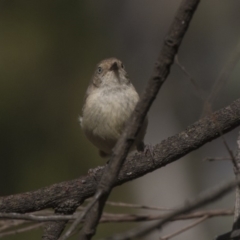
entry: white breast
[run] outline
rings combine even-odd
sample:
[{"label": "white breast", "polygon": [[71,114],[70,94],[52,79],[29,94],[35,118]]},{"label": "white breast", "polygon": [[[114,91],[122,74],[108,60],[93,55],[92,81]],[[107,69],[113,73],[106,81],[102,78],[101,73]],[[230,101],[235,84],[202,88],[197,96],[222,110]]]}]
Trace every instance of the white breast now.
[{"label": "white breast", "polygon": [[82,127],[86,135],[91,142],[97,147],[101,150],[107,153],[110,153],[112,148],[121,134],[125,123],[129,118],[137,103],[139,99],[138,94],[132,85],[128,86],[119,88],[107,88],[103,91],[102,89],[97,89],[89,95],[86,100],[86,104],[83,110]]}]

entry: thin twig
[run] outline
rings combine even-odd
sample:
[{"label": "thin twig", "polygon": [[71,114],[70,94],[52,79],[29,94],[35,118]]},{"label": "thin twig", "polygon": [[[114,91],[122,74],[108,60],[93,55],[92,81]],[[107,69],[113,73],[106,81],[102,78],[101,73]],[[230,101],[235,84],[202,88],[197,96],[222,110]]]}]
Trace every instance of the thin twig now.
[{"label": "thin twig", "polygon": [[[26,224],[26,222],[30,220],[33,221],[37,221],[41,222],[59,220],[69,220],[76,219],[76,214],[72,215],[60,216],[53,215],[43,216],[34,215],[34,218],[25,214],[15,214],[9,213],[4,215],[4,217],[9,219],[16,218],[19,220],[12,220],[10,225],[9,220],[5,221],[6,222],[5,227],[1,229],[0,238],[5,236],[27,231],[37,228],[44,225],[34,224],[36,223],[30,225],[32,226],[22,227],[21,226],[17,229],[2,232],[4,229],[11,228],[18,226],[22,224]],[[114,214],[104,213],[99,223],[105,223],[114,222],[118,223],[125,222],[132,222],[151,221],[161,219],[167,216],[164,214],[149,215],[123,214]],[[229,216],[233,215],[233,210],[227,209],[217,209],[213,210],[205,210],[197,211],[192,213],[179,216],[171,221],[183,220],[187,220],[192,219],[201,218],[207,215],[209,218],[223,216]],[[3,220],[1,224],[3,225]]]},{"label": "thin twig", "polygon": [[[105,219],[105,215],[103,215],[100,222],[102,223],[107,222],[133,222],[150,221],[162,219],[166,217],[169,213],[168,214],[164,213],[164,214],[149,215],[139,214],[113,214],[113,216],[107,216]],[[196,211],[189,214],[180,215],[172,220],[170,221],[182,220],[186,220],[200,218],[207,215],[210,217],[208,218],[223,216],[232,216],[233,214],[233,210],[225,209],[218,209],[214,210],[208,210]]]},{"label": "thin twig", "polygon": [[0,238],[10,235],[12,235],[28,231],[38,228],[42,227],[43,225],[43,223],[35,223],[37,224],[33,224],[33,225],[18,229],[4,232],[5,233],[0,233]]},{"label": "thin twig", "polygon": [[226,148],[230,156],[230,160],[231,160],[233,165],[237,172],[238,170],[239,172],[239,166],[238,168],[237,160],[236,160],[234,155],[227,143],[223,135],[221,133],[221,137]]},{"label": "thin twig", "polygon": [[[75,220],[78,216],[77,214],[69,215],[52,215],[42,216],[30,214],[8,213],[0,213],[0,218],[6,219],[17,220],[10,224],[5,224],[9,227],[16,226],[20,224],[24,224],[28,221],[40,222],[57,221]],[[127,222],[146,221],[150,221],[163,218],[168,215],[165,213],[157,214],[153,215],[149,214],[120,214],[108,213],[104,212],[102,216],[100,221],[101,223],[114,222]],[[210,217],[222,216],[226,216],[233,215],[233,210],[227,209],[217,209],[213,210],[207,210],[197,211],[190,214],[186,214],[181,216],[173,220],[184,220],[201,217],[207,215]],[[4,230],[6,227],[0,230],[0,231]]]},{"label": "thin twig", "polygon": [[148,234],[156,229],[160,229],[163,225],[180,215],[185,214],[192,211],[193,210],[205,205],[216,200],[217,200],[228,193],[240,183],[240,179],[236,179],[232,180],[227,182],[228,183],[222,184],[219,188],[219,186],[203,194],[191,201],[188,201],[188,204],[186,204],[182,207],[172,213],[168,214],[165,218],[161,220],[156,223],[149,226],[143,226],[136,228],[124,233],[120,234],[107,238],[105,239],[110,240],[128,240],[130,239],[144,236]]},{"label": "thin twig", "polygon": [[70,237],[73,232],[75,231],[78,226],[83,220],[88,212],[91,210],[94,205],[99,199],[101,195],[101,191],[97,191],[97,192],[94,196],[91,202],[87,205],[83,211],[79,213],[79,214],[73,223],[66,232],[59,240],[65,240],[69,237]]},{"label": "thin twig", "polygon": [[174,237],[188,230],[201,223],[207,219],[210,218],[206,215],[190,224],[183,228],[175,232],[165,236],[161,237],[160,236],[160,240],[169,240],[169,239]]},{"label": "thin twig", "polygon": [[76,219],[76,216],[72,215],[57,215],[41,216],[30,214],[11,213],[10,213],[0,213],[0,218],[3,219],[11,219],[18,220],[35,221],[40,222],[55,221],[68,220],[72,220]]},{"label": "thin twig", "polygon": [[228,157],[207,157],[202,160],[203,161],[229,161],[232,159]]},{"label": "thin twig", "polygon": [[135,208],[140,209],[155,210],[166,211],[170,211],[174,209],[161,207],[153,206],[144,205],[136,204],[132,204],[128,203],[120,202],[107,201],[106,204],[107,205],[115,206],[120,207]]},{"label": "thin twig", "polygon": [[237,45],[230,55],[230,56],[227,60],[213,86],[211,92],[209,96],[205,102],[203,109],[203,116],[212,112],[212,106],[211,106],[214,100],[216,99],[217,95],[219,92],[226,84],[233,71],[235,67],[239,61],[240,57],[240,40],[239,40]]},{"label": "thin twig", "polygon": [[[239,219],[240,213],[240,187],[239,184],[236,188],[235,199],[234,218],[234,225],[233,229],[236,229],[240,227]],[[237,145],[236,163],[238,167],[239,168],[234,169],[234,171],[236,179],[240,179],[240,174],[239,170],[240,162],[240,130],[238,134]]]},{"label": "thin twig", "polygon": [[181,64],[179,60],[178,55],[176,55],[175,60],[175,62],[177,65],[183,72],[188,78],[195,89],[198,97],[203,101],[205,100],[205,95],[203,91],[195,80],[182,64]]},{"label": "thin twig", "polygon": [[11,221],[9,220],[5,221],[7,220],[2,220],[0,226],[1,224],[0,231],[1,232],[6,231],[6,229],[12,228],[20,225],[25,223],[27,221],[21,220],[11,220]]}]

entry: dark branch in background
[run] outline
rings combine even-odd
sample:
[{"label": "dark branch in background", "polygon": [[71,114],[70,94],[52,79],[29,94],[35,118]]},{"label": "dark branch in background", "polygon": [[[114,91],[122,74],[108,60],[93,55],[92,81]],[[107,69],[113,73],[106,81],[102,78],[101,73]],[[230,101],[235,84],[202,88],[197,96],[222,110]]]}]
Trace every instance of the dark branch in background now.
[{"label": "dark branch in background", "polygon": [[[239,184],[236,188],[235,202],[234,215],[233,227],[232,230],[231,237],[240,238],[240,187]],[[236,168],[234,165],[234,172],[237,180],[240,179],[240,133],[239,131],[237,142],[237,146],[236,163]]]},{"label": "dark branch in background", "polygon": [[[69,215],[50,215],[53,213],[50,211],[45,211],[37,212],[30,214],[6,213],[0,213],[0,219],[11,219],[11,221],[0,220],[0,238],[5,236],[12,235],[22,232],[29,231],[43,226],[43,223],[35,223],[38,222],[55,221],[55,222],[73,220],[76,219],[77,214]],[[167,215],[166,213],[156,214],[123,214],[103,213],[101,218],[100,223],[109,223],[138,222],[158,220],[166,217]],[[213,209],[211,210],[206,210],[196,211],[189,214],[185,214],[173,219],[172,221],[196,219],[201,219],[206,216],[209,218],[224,216],[233,216],[233,210],[229,209]],[[187,227],[179,231],[187,230]],[[50,234],[47,238],[51,238]],[[27,222],[28,226],[25,226]],[[151,207],[148,209],[152,209]]]},{"label": "dark branch in background", "polygon": [[219,92],[226,84],[235,67],[239,61],[240,57],[240,40],[239,38],[238,44],[231,54],[229,58],[227,60],[224,66],[221,71],[219,76],[215,82],[209,96],[205,102],[203,109],[203,116],[212,112],[212,108],[211,105],[216,98]]},{"label": "dark branch in background", "polygon": [[[19,224],[27,223],[25,221],[40,222],[46,222],[53,221],[57,222],[62,221],[74,220],[77,218],[77,214],[66,215],[62,215],[50,214],[52,215],[42,213],[41,215],[35,213],[35,214],[8,213],[7,213],[0,213],[0,219],[22,220]],[[122,214],[106,213],[104,212],[102,216],[100,221],[101,223],[118,222],[134,222],[151,221],[164,218],[169,214],[169,212],[173,212],[175,210],[171,210],[167,213],[155,214]],[[227,216],[233,216],[233,210],[229,209],[212,209],[210,210],[204,210],[192,212],[191,214],[185,214],[173,219],[173,221],[178,220],[184,220],[200,218],[207,215],[208,217]],[[0,227],[0,232],[2,231]],[[8,225],[11,226],[11,224]]]},{"label": "dark branch in background", "polygon": [[173,210],[174,209],[161,207],[156,206],[146,205],[134,204],[130,203],[120,202],[107,201],[106,204],[107,205],[120,207],[133,208],[149,210],[167,211]]},{"label": "dark branch in background", "polygon": [[[5,236],[17,234],[23,232],[29,231],[43,226],[43,223],[36,223],[36,221],[39,222],[53,221],[56,223],[60,221],[65,221],[72,220],[76,219],[77,214],[67,215],[53,215],[52,211],[48,210],[44,210],[40,212],[35,212],[30,214],[8,213],[0,213],[0,219],[3,219],[0,222],[0,238]],[[158,220],[166,217],[167,213],[153,214],[120,214],[108,213],[104,212],[101,218],[100,223],[106,223],[113,222],[117,223],[128,222],[137,222]],[[195,211],[189,214],[185,214],[177,217],[171,221],[186,220],[191,220],[200,219],[206,216],[209,218],[224,216],[233,216],[233,209],[213,209],[207,210]],[[142,209],[142,205],[123,203],[122,202],[119,206],[117,202],[117,206],[138,208],[141,207]],[[162,208],[158,207],[153,207],[144,205],[143,208],[149,210],[156,209],[158,210]],[[168,213],[174,211],[172,210],[168,209]],[[52,237],[49,234],[48,238]],[[4,219],[8,219],[8,221],[4,220]]]},{"label": "dark branch in background", "polygon": [[[127,125],[113,150],[113,153],[101,179],[94,197],[97,201],[87,215],[84,225],[80,233],[80,239],[90,239],[94,235],[106,201],[112,189],[129,150],[139,131],[150,107],[156,96],[160,88],[165,81],[170,71],[170,68],[183,38],[187,30],[192,17],[200,0],[184,0],[181,4],[168,34],[166,38],[158,59],[155,65],[154,72],[148,83],[148,84],[135,110],[129,120]],[[62,236],[61,240],[67,239],[84,217],[83,213],[73,224],[66,233]]]},{"label": "dark branch in background", "polygon": [[[240,213],[240,187],[238,186],[237,185],[236,192],[235,206],[234,213],[234,224],[239,219]],[[237,142],[237,147],[236,162],[238,167],[234,169],[235,173],[237,179],[240,179],[240,130],[239,132]],[[236,227],[240,228],[240,223],[238,223]]]},{"label": "dark branch in background", "polygon": [[229,157],[207,157],[202,160],[203,161],[210,161],[208,162],[217,161],[229,161],[232,159]]},{"label": "dark branch in background", "polygon": [[6,236],[18,234],[18,233],[27,232],[31,230],[39,228],[43,226],[43,223],[36,223],[34,224],[33,224],[29,226],[18,229],[13,229],[15,230],[8,231],[1,233],[0,234],[0,238],[2,238]]},{"label": "dark branch in background", "polygon": [[[191,125],[184,131],[169,138],[154,146],[153,145],[154,160],[148,152],[147,154],[137,153],[128,157],[125,162],[114,185],[116,186],[140,177],[155,170],[165,166],[179,159],[189,153],[199,148],[205,144],[219,137],[219,132],[226,133],[232,130],[240,125],[240,98],[228,106],[217,111],[212,115],[203,118]],[[25,213],[37,211],[49,208],[54,208],[57,212],[64,211],[80,206],[84,200],[90,197],[96,192],[97,184],[101,177],[104,169],[104,167],[98,167],[91,170],[88,174],[77,179],[56,184],[34,191],[4,197],[0,197],[0,212],[10,212]],[[218,124],[215,124],[216,120]]]},{"label": "dark branch in background", "polygon": [[199,224],[208,219],[208,215],[206,215],[201,218],[197,220],[183,228],[182,228],[179,230],[175,232],[165,236],[161,237],[160,236],[160,240],[169,240],[169,239],[174,237],[180,234],[181,233],[186,231],[190,229]]},{"label": "dark branch in background", "polygon": [[[204,114],[211,112],[212,110],[211,104],[216,97],[218,93],[223,87],[226,83],[236,65],[239,61],[240,55],[240,41],[239,41],[237,46],[234,50],[232,54],[230,56],[221,72],[219,77],[215,83],[212,90],[210,95],[205,103],[203,111]],[[233,226],[232,231],[228,232],[217,237],[216,240],[227,240],[231,238],[240,238],[240,187],[238,186],[237,185],[236,190],[235,208],[234,213],[234,222]],[[239,142],[240,136],[237,141],[238,145],[237,160],[234,156],[226,141],[225,140],[224,136],[221,136],[221,137],[226,148],[230,156],[230,160],[232,161],[233,166],[235,175],[238,180],[240,177],[240,144]]]},{"label": "dark branch in background", "polygon": [[129,231],[125,233],[119,234],[105,239],[108,240],[127,240],[136,238],[144,236],[148,234],[157,229],[160,229],[163,225],[167,223],[176,217],[180,215],[188,213],[195,209],[210,203],[217,200],[225,195],[233,189],[239,184],[240,184],[240,179],[234,180],[236,179],[229,181],[209,191],[204,193],[193,200],[188,202],[184,204],[184,206],[167,215],[166,217],[159,221],[149,226],[144,226],[138,227]]},{"label": "dark branch in background", "polygon": [[230,159],[233,165],[233,168],[236,170],[234,171],[239,171],[239,168],[237,162],[233,153],[226,141],[224,137],[225,136],[221,136],[221,137],[223,141],[223,143],[227,150],[230,156]]},{"label": "dark branch in background", "polygon": [[205,101],[205,95],[206,95],[204,91],[201,88],[197,82],[180,62],[177,54],[175,58],[175,63],[182,71],[187,77],[189,80],[192,86],[194,87],[196,96],[200,98],[200,100]]}]

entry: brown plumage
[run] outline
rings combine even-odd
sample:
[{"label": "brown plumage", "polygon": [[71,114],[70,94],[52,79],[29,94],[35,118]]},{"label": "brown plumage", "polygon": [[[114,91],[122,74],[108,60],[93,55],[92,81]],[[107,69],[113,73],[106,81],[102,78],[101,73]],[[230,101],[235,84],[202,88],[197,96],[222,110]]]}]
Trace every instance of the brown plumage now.
[{"label": "brown plumage", "polygon": [[[135,107],[139,99],[139,96],[134,87],[130,81],[121,61],[115,58],[111,58],[102,61],[98,64],[92,79],[86,93],[85,102],[82,113],[81,124],[83,130],[88,139],[99,149],[100,156],[104,157],[110,155],[113,148],[121,134],[126,122],[129,118]],[[146,119],[132,149],[143,150],[144,145],[143,140],[147,126],[147,119]]]}]

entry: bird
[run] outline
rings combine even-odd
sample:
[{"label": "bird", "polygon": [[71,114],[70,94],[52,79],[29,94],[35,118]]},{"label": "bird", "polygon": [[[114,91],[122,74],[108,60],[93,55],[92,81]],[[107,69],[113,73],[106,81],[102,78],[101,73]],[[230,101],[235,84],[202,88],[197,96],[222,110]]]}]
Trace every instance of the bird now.
[{"label": "bird", "polygon": [[[139,95],[130,80],[123,64],[118,58],[109,58],[101,61],[97,66],[86,92],[84,104],[82,110],[82,117],[80,117],[80,121],[81,127],[88,140],[96,147],[99,149],[99,155],[102,157],[106,157],[110,156],[117,141],[121,135],[126,124],[139,100]],[[136,150],[140,151],[144,151],[144,144],[143,140],[145,135],[148,123],[147,117],[144,122],[136,138],[130,151]]]}]

